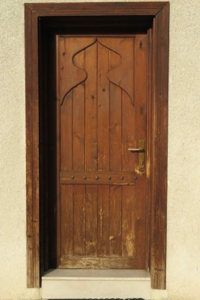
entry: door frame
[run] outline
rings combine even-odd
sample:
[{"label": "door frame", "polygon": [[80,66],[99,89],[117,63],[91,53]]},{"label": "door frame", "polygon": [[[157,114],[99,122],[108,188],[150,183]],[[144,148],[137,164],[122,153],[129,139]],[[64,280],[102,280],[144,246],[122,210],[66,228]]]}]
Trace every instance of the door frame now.
[{"label": "door frame", "polygon": [[152,289],[166,289],[166,239],[167,217],[167,144],[168,114],[168,72],[169,50],[169,2],[132,2],[102,3],[104,2],[84,3],[55,3],[25,4],[25,54],[26,76],[26,169],[27,233],[27,286],[31,288],[36,287],[40,287],[41,267],[40,260],[40,243],[41,239],[40,228],[40,178],[39,115],[39,55],[38,50],[39,22],[39,18],[48,17],[56,17],[60,16],[64,17],[91,16],[127,16],[138,17],[142,20],[146,15],[152,19],[151,38],[149,42],[150,57],[149,61],[149,65],[151,77],[148,81],[148,92],[150,96],[151,104],[149,107],[148,128],[149,135],[148,140],[149,146],[147,150],[147,176],[149,184],[149,193],[150,205],[149,216],[150,223],[149,256]]}]

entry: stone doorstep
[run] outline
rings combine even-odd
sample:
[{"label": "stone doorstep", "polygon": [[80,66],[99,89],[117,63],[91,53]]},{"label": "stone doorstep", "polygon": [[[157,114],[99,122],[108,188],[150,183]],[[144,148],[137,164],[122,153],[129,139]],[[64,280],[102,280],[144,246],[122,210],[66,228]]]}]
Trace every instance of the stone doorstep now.
[{"label": "stone doorstep", "polygon": [[42,278],[42,298],[45,299],[112,299],[141,299],[150,299],[151,289],[151,285],[150,274],[143,270],[108,270],[74,269],[57,269],[53,270],[49,270]]}]

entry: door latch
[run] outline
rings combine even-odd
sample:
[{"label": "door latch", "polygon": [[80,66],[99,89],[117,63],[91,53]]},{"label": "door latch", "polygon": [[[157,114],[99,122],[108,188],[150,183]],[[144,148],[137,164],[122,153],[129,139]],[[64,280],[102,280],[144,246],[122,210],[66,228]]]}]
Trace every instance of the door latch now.
[{"label": "door latch", "polygon": [[143,140],[139,140],[139,148],[128,148],[128,151],[139,153],[139,169],[144,168],[145,166],[145,141]]}]

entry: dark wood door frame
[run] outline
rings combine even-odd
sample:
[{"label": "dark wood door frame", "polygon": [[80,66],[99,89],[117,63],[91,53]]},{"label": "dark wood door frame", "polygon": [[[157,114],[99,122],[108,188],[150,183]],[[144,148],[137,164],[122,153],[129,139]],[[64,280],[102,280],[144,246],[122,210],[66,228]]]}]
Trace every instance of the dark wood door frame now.
[{"label": "dark wood door frame", "polygon": [[166,289],[166,236],[167,190],[167,130],[168,100],[168,65],[169,43],[169,2],[148,2],[140,3],[134,2],[126,3],[73,3],[25,4],[25,41],[26,63],[26,167],[27,189],[27,287],[40,287],[40,267],[40,204],[42,200],[40,193],[40,174],[39,170],[40,166],[39,135],[39,63],[38,40],[39,33],[38,26],[39,19],[46,17],[55,17],[102,16],[117,17],[128,16],[142,20],[147,17],[152,20],[149,37],[149,49],[150,53],[149,58],[149,68],[151,76],[148,82],[148,91],[150,99],[148,123],[149,124],[148,133],[149,131],[148,140],[149,146],[147,150],[147,176],[149,180],[150,220],[150,265],[149,265],[151,276],[152,288],[161,289]]}]

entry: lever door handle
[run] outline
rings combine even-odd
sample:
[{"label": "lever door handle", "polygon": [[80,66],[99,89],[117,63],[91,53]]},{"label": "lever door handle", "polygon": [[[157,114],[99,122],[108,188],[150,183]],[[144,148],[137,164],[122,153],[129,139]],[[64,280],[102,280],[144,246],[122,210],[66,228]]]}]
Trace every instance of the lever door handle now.
[{"label": "lever door handle", "polygon": [[146,150],[143,148],[128,148],[128,151],[135,152],[143,152]]},{"label": "lever door handle", "polygon": [[144,169],[145,165],[145,144],[144,140],[139,140],[139,148],[128,148],[128,151],[139,153],[139,169]]}]

